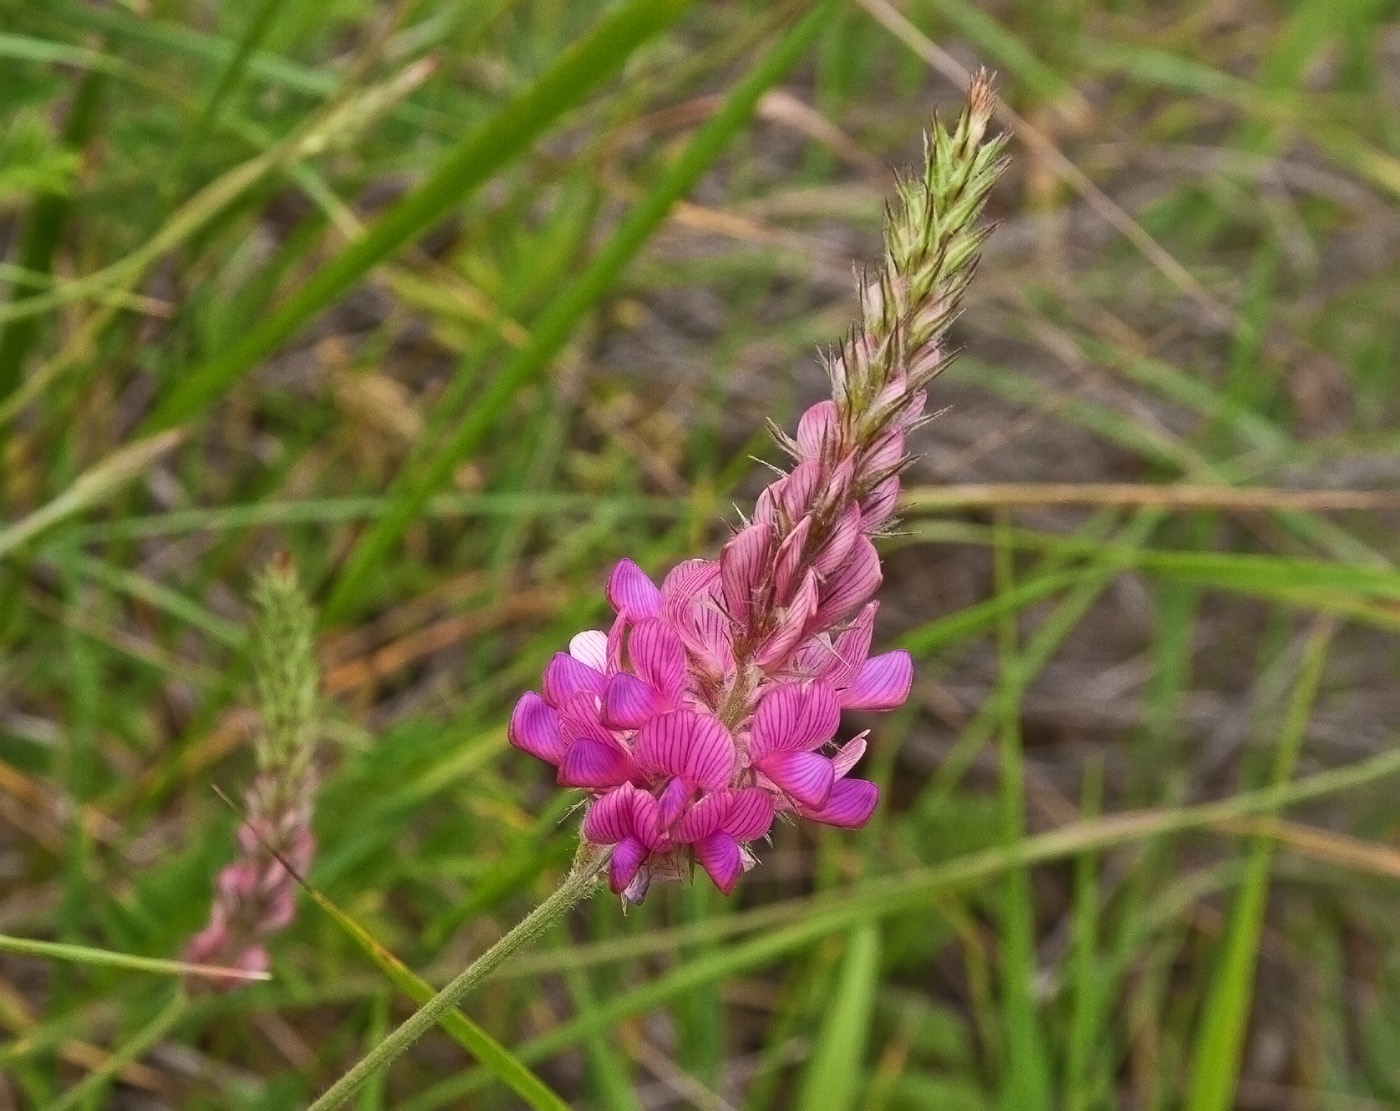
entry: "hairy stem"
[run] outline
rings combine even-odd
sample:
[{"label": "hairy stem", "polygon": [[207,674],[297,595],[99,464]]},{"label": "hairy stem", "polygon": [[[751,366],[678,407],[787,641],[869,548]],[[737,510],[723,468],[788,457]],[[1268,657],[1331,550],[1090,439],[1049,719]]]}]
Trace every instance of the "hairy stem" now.
[{"label": "hairy stem", "polygon": [[611,851],[584,843],[581,847],[572,869],[563,884],[524,919],[434,996],[379,1044],[309,1107],[307,1111],[330,1111],[339,1107],[381,1068],[387,1066],[433,1026],[491,973],[516,952],[532,942],[567,912],[594,892],[599,877],[608,861]]}]

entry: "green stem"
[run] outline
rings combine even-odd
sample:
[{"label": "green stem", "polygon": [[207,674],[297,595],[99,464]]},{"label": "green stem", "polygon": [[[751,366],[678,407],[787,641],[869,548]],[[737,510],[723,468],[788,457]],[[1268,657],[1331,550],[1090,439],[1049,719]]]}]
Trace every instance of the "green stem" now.
[{"label": "green stem", "polygon": [[406,1020],[309,1107],[307,1111],[330,1111],[339,1107],[379,1070],[389,1064],[446,1015],[484,979],[516,952],[532,942],[551,925],[595,890],[596,881],[611,856],[610,851],[586,844],[581,846],[573,867],[563,884],[523,920]]}]

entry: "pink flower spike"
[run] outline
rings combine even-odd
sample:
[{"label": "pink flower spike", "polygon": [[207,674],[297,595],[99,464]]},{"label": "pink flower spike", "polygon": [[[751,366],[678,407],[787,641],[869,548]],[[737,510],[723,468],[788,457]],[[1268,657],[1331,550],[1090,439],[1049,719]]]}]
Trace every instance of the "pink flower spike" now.
[{"label": "pink flower spike", "polygon": [[774,752],[810,752],[831,739],[840,724],[840,709],[835,694],[826,683],[815,681],[808,683],[784,683],[773,688],[762,698],[754,717],[749,752],[750,757],[755,763]]},{"label": "pink flower spike", "polygon": [[662,712],[668,708],[666,701],[647,683],[628,673],[620,672],[610,677],[603,696],[600,714],[602,723],[609,729],[636,729],[657,713]]},{"label": "pink flower spike", "polygon": [[863,536],[856,541],[847,563],[833,575],[823,589],[814,624],[820,628],[830,627],[857,607],[867,602],[879,587],[882,577],[878,553],[868,538]]},{"label": "pink flower spike", "polygon": [[551,764],[558,765],[564,757],[568,745],[561,735],[559,714],[535,692],[527,692],[518,702],[512,714],[508,728],[508,739],[512,745]]},{"label": "pink flower spike", "polygon": [[883,711],[893,710],[904,703],[912,689],[913,673],[912,659],[907,651],[897,650],[868,659],[858,670],[845,690],[839,693],[842,708],[856,710]]},{"label": "pink flower spike", "polygon": [[543,679],[544,699],[556,707],[574,695],[583,692],[596,696],[602,696],[606,680],[602,673],[568,654],[557,653],[546,667]]},{"label": "pink flower spike", "polygon": [[752,524],[738,532],[722,549],[720,560],[722,590],[727,611],[741,624],[747,625],[755,593],[771,573],[770,563],[774,533],[773,527],[762,524]]},{"label": "pink flower spike", "polygon": [[818,809],[800,808],[799,812],[805,817],[826,824],[841,828],[854,829],[864,826],[872,814],[878,802],[878,789],[872,782],[856,779],[841,779],[836,782],[824,806]]},{"label": "pink flower spike", "polygon": [[677,632],[659,620],[649,620],[640,624],[633,632],[628,642],[628,650],[633,668],[671,707],[678,703],[685,690],[685,649]]},{"label": "pink flower spike", "polygon": [[728,784],[737,762],[733,741],[728,732],[716,718],[686,710],[680,710],[652,717],[640,730],[636,744],[636,759],[643,770],[653,775],[682,776],[694,786],[708,790],[716,790]]},{"label": "pink flower spike", "polygon": [[716,887],[725,895],[730,894],[743,872],[743,856],[737,842],[727,834],[721,832],[714,834],[695,845],[696,859],[710,876]]},{"label": "pink flower spike", "polygon": [[796,751],[782,751],[772,753],[755,762],[754,767],[802,806],[813,808],[823,807],[832,793],[836,777],[832,761],[828,758],[812,752]]},{"label": "pink flower spike", "polygon": [[606,598],[615,611],[621,614],[625,613],[637,621],[658,616],[661,610],[662,598],[661,592],[644,572],[631,560],[623,559],[614,568],[609,578],[605,592]]}]

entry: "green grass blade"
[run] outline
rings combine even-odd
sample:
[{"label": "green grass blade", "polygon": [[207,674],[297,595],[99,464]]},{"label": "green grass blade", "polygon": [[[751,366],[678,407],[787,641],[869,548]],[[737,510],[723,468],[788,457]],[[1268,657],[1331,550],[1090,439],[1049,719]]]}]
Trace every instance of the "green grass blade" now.
[{"label": "green grass blade", "polygon": [[44,941],[0,935],[0,951],[58,961],[166,975],[186,976],[190,975],[209,976],[221,979],[265,980],[270,978],[267,973],[239,971],[166,959],[146,957],[79,945]]},{"label": "green grass blade", "polygon": [[856,1106],[863,1079],[865,1053],[876,996],[879,988],[880,956],[880,932],[876,926],[866,924],[850,933],[835,993],[830,999],[802,1083],[796,1105],[799,1111],[852,1111]]},{"label": "green grass blade", "polygon": [[[1195,1042],[1190,1083],[1184,1106],[1187,1111],[1228,1111],[1233,1105],[1252,999],[1255,970],[1268,893],[1273,844],[1261,838],[1250,846],[1246,876],[1230,912],[1219,968],[1209,992]],[[1320,620],[1308,641],[1302,667],[1283,723],[1271,777],[1274,785],[1286,784],[1292,777],[1316,698],[1333,633],[1332,623]]]},{"label": "green grass blade", "polygon": [[[54,255],[73,203],[68,195],[59,193],[41,193],[34,201],[17,256],[18,265],[31,275],[49,275]],[[38,333],[39,323],[37,317],[29,316],[9,320],[0,325],[0,402],[12,394],[20,385],[25,357]],[[63,132],[62,145],[74,151],[81,151],[95,129],[105,77],[95,72],[86,75],[80,83]],[[37,291],[16,289],[11,302],[16,303],[33,298]]]},{"label": "green grass blade", "polygon": [[672,24],[689,0],[632,0],[602,21],[555,62],[528,90],[508,104],[440,163],[429,179],[402,199],[277,307],[251,334],[183,379],[157,407],[153,420],[158,428],[172,425],[194,416],[256,364],[363,278],[372,268],[460,206],[473,191],[538,137],[550,124],[620,68],[630,53]]},{"label": "green grass blade", "polygon": [[[456,1007],[447,1011],[438,1024],[464,1049],[536,1111],[568,1111],[568,1104],[531,1070],[505,1047]],[[435,995],[433,987],[415,974],[371,934],[327,897],[308,885],[304,885],[311,898],[370,958],[387,977],[416,1004],[421,1006]]]},{"label": "green grass blade", "polygon": [[460,463],[479,447],[510,401],[525,384],[543,372],[574,331],[585,314],[601,299],[630,261],[661,224],[676,201],[686,195],[752,115],[762,95],[790,70],[828,19],[834,4],[823,0],[794,27],[735,85],[720,108],[696,133],[680,156],[660,177],[575,282],[561,292],[535,326],[529,343],[510,359],[432,459],[419,471],[411,473],[396,492],[393,511],[379,521],[360,541],[346,563],[326,607],[326,620],[335,621],[343,617],[388,552]]}]

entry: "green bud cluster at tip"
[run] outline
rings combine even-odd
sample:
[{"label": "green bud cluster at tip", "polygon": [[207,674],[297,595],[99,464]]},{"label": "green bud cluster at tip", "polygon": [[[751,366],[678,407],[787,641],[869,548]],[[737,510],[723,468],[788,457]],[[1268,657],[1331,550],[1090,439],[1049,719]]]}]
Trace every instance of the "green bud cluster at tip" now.
[{"label": "green bud cluster at tip", "polygon": [[275,771],[277,779],[290,785],[299,784],[308,775],[317,738],[319,715],[319,668],[314,645],[315,616],[301,589],[295,567],[287,560],[276,560],[259,575],[253,593],[258,612],[253,635],[254,671],[262,729],[256,749],[260,771]]}]

